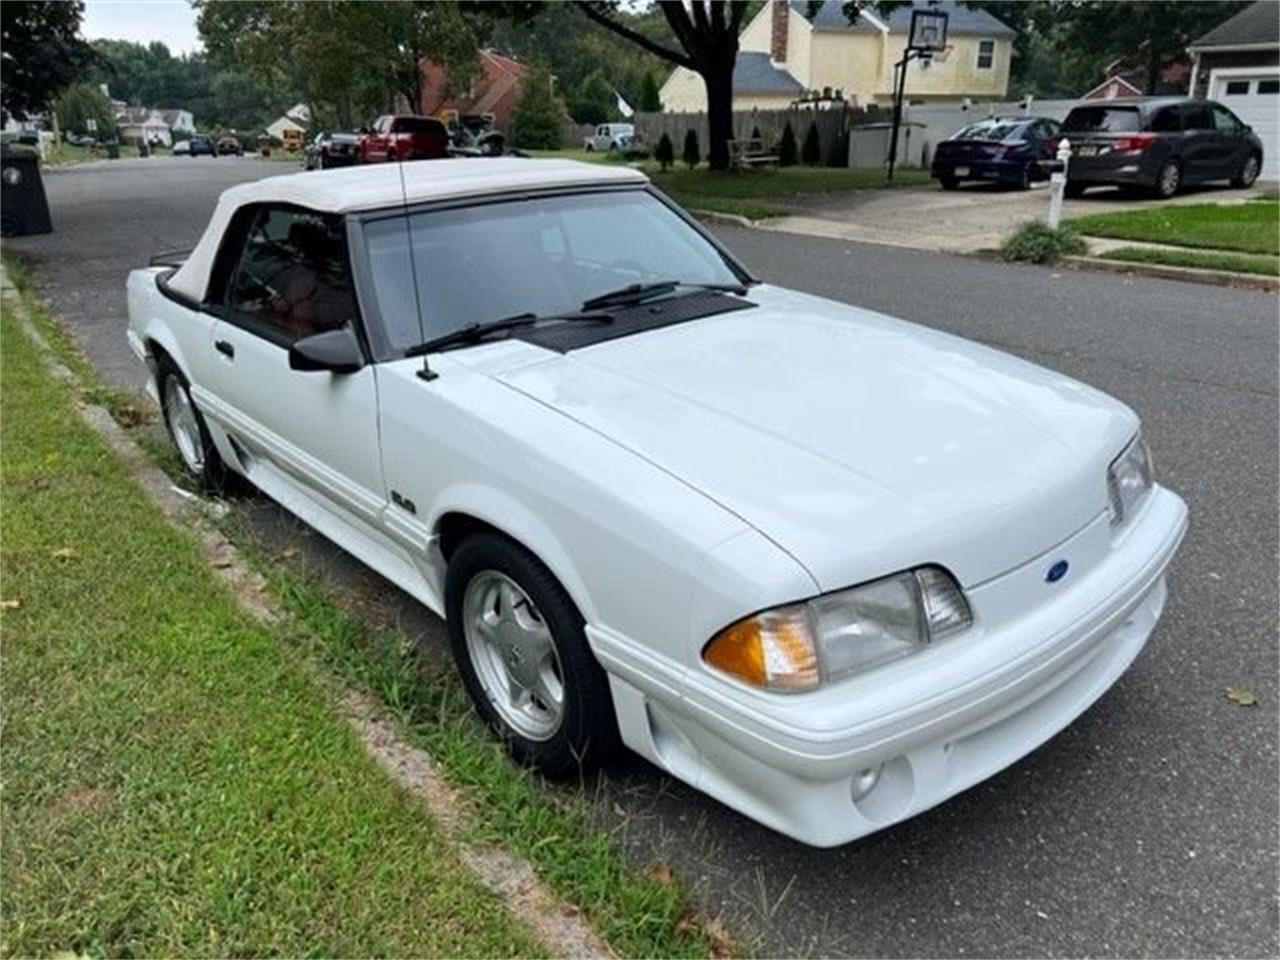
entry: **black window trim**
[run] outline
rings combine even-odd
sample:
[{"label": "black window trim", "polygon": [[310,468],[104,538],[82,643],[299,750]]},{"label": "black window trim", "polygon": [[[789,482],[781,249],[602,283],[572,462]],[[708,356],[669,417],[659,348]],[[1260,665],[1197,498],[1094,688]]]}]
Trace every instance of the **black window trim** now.
[{"label": "black window trim", "polygon": [[713,247],[730,270],[743,283],[749,285],[760,283],[759,279],[700,222],[651,183],[601,184],[512,190],[465,197],[456,197],[348,213],[348,253],[361,314],[367,334],[369,354],[374,364],[405,359],[402,351],[391,351],[373,291],[372,272],[364,239],[364,226],[369,223],[421,213],[486,206],[552,197],[636,191],[648,193],[666,206]]}]

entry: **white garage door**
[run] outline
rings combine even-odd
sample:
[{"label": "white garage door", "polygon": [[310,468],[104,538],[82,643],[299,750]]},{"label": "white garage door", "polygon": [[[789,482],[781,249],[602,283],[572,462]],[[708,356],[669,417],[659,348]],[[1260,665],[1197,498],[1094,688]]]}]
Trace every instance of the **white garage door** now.
[{"label": "white garage door", "polygon": [[1264,161],[1261,176],[1266,179],[1280,179],[1280,67],[1255,69],[1237,68],[1212,71],[1210,82],[1210,97],[1227,106],[1245,123],[1252,127],[1264,144]]}]

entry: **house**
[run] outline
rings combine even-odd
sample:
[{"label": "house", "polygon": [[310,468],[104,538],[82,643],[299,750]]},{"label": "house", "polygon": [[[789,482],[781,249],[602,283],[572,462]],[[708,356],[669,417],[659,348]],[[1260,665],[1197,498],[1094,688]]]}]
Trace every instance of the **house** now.
[{"label": "house", "polygon": [[421,64],[423,87],[420,111],[423,115],[434,116],[455,110],[458,114],[491,115],[497,129],[509,130],[529,67],[519,61],[490,49],[484,49],[479,52],[479,63],[469,88],[462,92],[450,91],[446,66],[425,61]]},{"label": "house", "polygon": [[173,141],[172,128],[159,109],[142,107],[125,107],[115,114],[115,119],[118,136],[123,140],[141,140],[151,144],[157,142],[170,147]]},{"label": "house", "polygon": [[192,113],[184,109],[161,108],[159,112],[161,117],[169,126],[172,134],[176,136],[180,132],[188,134],[193,133],[196,129]]},{"label": "house", "polygon": [[304,103],[297,103],[265,128],[267,135],[283,143],[300,142],[310,125],[311,121],[311,113],[309,107]]},{"label": "house", "polygon": [[[1135,54],[1112,61],[1103,68],[1103,80],[1079,99],[1111,99],[1118,96],[1142,96],[1147,94],[1147,81],[1149,68],[1145,49],[1140,49]],[[1165,61],[1159,68],[1153,95],[1168,96],[1185,95],[1188,89],[1191,64],[1189,58],[1179,57]]]},{"label": "house", "polygon": [[[846,17],[843,0],[823,0],[810,17],[808,0],[770,0],[749,23],[740,36],[740,49],[734,72],[734,110],[785,108],[805,93],[830,91],[857,105],[890,104],[893,98],[895,63],[901,59],[909,37],[912,5],[902,6],[883,16],[862,9],[852,22]],[[931,5],[915,0],[915,5],[946,11],[949,15],[947,51],[930,61],[915,60],[909,65],[906,90],[911,100],[935,103],[957,103],[965,100],[1002,100],[1006,95],[1015,31],[987,12],[945,1]],[[705,87],[699,74],[677,66],[659,92],[664,111],[701,111],[706,109]]]},{"label": "house", "polygon": [[1192,62],[1191,91],[1193,95],[1218,100],[1232,110],[1245,123],[1251,126],[1265,144],[1262,177],[1268,179],[1280,178],[1280,86],[1280,5],[1273,0],[1257,0],[1191,44],[1188,49]]}]

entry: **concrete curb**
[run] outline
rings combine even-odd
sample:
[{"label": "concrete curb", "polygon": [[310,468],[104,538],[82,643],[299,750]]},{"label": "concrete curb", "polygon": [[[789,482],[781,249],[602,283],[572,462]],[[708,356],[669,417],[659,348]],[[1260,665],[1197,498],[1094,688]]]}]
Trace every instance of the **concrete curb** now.
[{"label": "concrete curb", "polygon": [[1102,257],[1078,256],[1062,257],[1063,263],[1082,269],[1199,283],[1211,285],[1255,289],[1268,292],[1280,292],[1280,278],[1256,274],[1249,274],[1227,271],[1115,260]]},{"label": "concrete curb", "polygon": [[[404,740],[376,700],[360,692],[342,687],[335,679],[316,671],[316,682],[333,690],[336,709],[351,727],[368,755],[404,790],[420,801],[456,850],[462,863],[556,956],[580,958],[611,958],[615,955],[572,905],[559,900],[541,881],[530,863],[502,848],[465,842],[468,802],[447,782],[431,755]],[[125,469],[170,524],[184,534],[194,534],[203,556],[214,574],[228,586],[240,607],[266,624],[277,624],[288,617],[259,574],[207,516],[216,506],[178,487],[133,440],[105,407],[83,402],[75,404],[81,420],[120,458]],[[55,379],[81,386],[80,379],[60,361],[27,312],[26,305],[0,263],[0,294]]]}]

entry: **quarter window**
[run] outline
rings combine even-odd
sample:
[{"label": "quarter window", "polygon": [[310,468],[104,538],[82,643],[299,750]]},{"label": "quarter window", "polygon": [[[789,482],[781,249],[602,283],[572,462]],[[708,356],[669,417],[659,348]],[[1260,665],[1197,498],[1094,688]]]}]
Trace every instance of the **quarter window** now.
[{"label": "quarter window", "polygon": [[1179,132],[1181,128],[1179,109],[1175,107],[1166,107],[1156,112],[1151,123],[1151,129],[1155,132]]},{"label": "quarter window", "polygon": [[1216,128],[1208,105],[1196,104],[1184,106],[1184,130],[1211,130]]},{"label": "quarter window", "polygon": [[238,321],[276,342],[289,343],[302,337],[340,327],[355,320],[356,307],[346,253],[344,227],[341,218],[293,207],[265,206],[252,213],[252,217],[226,291],[226,303]]},{"label": "quarter window", "polygon": [[1228,110],[1219,106],[1213,106],[1213,119],[1215,128],[1220,131],[1233,133],[1239,131],[1241,125],[1237,118]]},{"label": "quarter window", "polygon": [[992,69],[994,60],[995,40],[979,40],[978,45],[977,69]]}]

